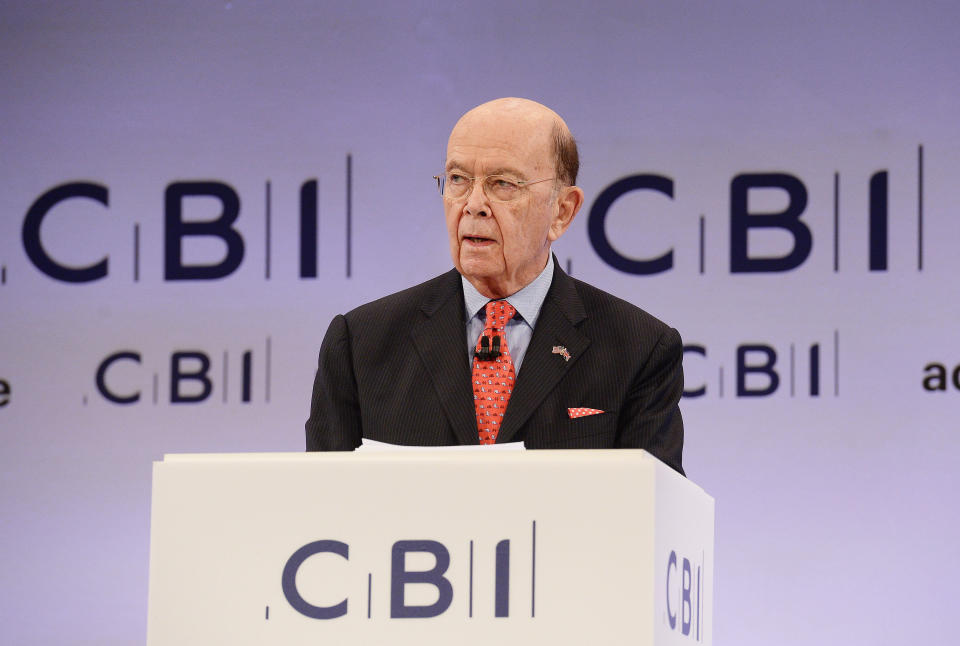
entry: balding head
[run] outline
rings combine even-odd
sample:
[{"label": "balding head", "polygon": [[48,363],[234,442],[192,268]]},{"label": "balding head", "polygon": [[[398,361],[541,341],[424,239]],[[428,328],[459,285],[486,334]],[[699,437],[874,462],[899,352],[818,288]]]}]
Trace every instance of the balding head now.
[{"label": "balding head", "polygon": [[553,156],[556,176],[564,185],[575,185],[579,169],[579,155],[576,143],[566,123],[561,116],[547,106],[525,98],[508,97],[493,100],[482,104],[472,109],[463,115],[454,127],[454,132],[462,123],[483,120],[489,123],[504,123],[511,122],[519,126],[533,137],[548,137]]},{"label": "balding head", "polygon": [[[444,203],[452,258],[457,269],[482,293],[491,298],[501,298],[511,295],[531,282],[544,269],[550,254],[551,244],[566,231],[583,202],[583,191],[575,186],[578,162],[575,144],[563,119],[552,110],[531,100],[516,98],[502,98],[482,104],[464,114],[455,125],[448,141],[445,173],[451,189],[445,195]],[[513,187],[507,196],[501,188]]]}]

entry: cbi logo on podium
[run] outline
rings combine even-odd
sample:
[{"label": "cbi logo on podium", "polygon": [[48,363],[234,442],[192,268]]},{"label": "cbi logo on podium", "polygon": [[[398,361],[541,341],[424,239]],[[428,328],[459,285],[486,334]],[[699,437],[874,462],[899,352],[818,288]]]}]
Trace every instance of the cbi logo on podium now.
[{"label": "cbi logo on podium", "polygon": [[703,557],[698,561],[691,561],[688,557],[680,556],[672,549],[668,558],[666,574],[666,621],[670,630],[700,642],[702,633],[702,609],[707,606],[703,601],[703,595],[707,588],[703,581]]},{"label": "cbi logo on podium", "polygon": [[[492,552],[492,562],[486,550],[475,549],[474,540],[469,541],[467,577],[456,578],[451,570],[452,550],[441,541],[429,539],[396,540],[390,547],[390,571],[377,574],[376,581],[389,580],[388,586],[377,585],[389,595],[389,619],[434,618],[449,611],[454,598],[454,586],[461,590],[460,595],[468,600],[466,609],[468,617],[473,618],[475,580],[482,577],[493,582],[493,598],[492,613],[494,617],[505,618],[510,616],[511,585],[511,546],[524,541],[505,539],[497,541]],[[333,604],[321,605],[315,600],[308,600],[302,591],[304,584],[311,585],[317,581],[305,582],[301,568],[309,558],[323,554],[334,555],[348,561],[351,557],[350,544],[339,540],[323,539],[304,544],[287,559],[282,572],[282,590],[287,603],[300,614],[317,620],[329,620],[345,616],[359,606],[369,620],[374,614],[370,603],[374,588],[374,572],[367,572],[367,596],[365,605],[345,596]],[[531,617],[535,616],[535,575],[536,521],[531,522],[532,529],[530,546],[531,572],[530,601]],[[412,598],[407,586],[416,586],[419,592],[429,589],[433,592],[425,595],[435,601],[421,604]],[[433,565],[425,569],[411,569],[407,557],[416,557],[419,562],[430,561]],[[323,584],[324,589],[329,585],[345,590],[350,586],[349,582],[337,581]],[[356,560],[368,563],[381,563],[373,555],[365,554]],[[478,599],[477,610],[489,606]],[[455,572],[463,573],[464,568],[458,567]]]}]

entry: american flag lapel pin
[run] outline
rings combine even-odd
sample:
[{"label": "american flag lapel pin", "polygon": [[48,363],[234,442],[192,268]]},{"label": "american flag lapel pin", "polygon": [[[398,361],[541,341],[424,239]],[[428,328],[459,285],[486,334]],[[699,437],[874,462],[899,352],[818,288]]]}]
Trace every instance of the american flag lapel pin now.
[{"label": "american flag lapel pin", "polygon": [[568,350],[563,346],[557,345],[559,346],[553,346],[552,351],[553,354],[558,354],[563,357],[565,361],[570,361],[571,356]]}]

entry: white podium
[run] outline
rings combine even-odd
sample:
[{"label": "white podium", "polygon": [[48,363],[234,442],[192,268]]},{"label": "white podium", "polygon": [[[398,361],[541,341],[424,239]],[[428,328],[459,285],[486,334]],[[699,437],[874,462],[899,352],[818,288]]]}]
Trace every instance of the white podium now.
[{"label": "white podium", "polygon": [[147,646],[229,645],[459,645],[710,644],[712,628],[714,501],[698,487],[640,450],[590,451],[462,452],[170,455],[154,464]]}]

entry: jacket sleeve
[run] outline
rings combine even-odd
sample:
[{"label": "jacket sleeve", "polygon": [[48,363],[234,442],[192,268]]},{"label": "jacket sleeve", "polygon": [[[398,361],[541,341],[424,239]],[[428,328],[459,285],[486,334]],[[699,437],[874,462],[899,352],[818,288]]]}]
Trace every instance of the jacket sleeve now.
[{"label": "jacket sleeve", "polygon": [[616,447],[644,449],[680,473],[684,473],[682,466],[682,454],[684,435],[682,416],[678,404],[683,391],[682,344],[679,332],[669,327],[659,338],[635,377],[626,400],[620,411]]},{"label": "jacket sleeve", "polygon": [[361,444],[362,427],[356,380],[354,375],[349,332],[346,319],[343,315],[338,315],[332,321],[322,342],[319,354],[318,367],[313,388],[310,415],[305,425],[307,451],[336,450],[352,450]]}]

